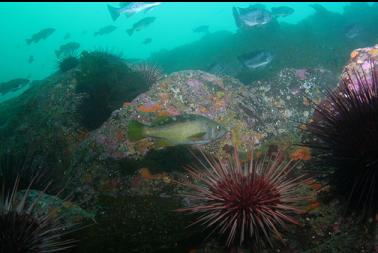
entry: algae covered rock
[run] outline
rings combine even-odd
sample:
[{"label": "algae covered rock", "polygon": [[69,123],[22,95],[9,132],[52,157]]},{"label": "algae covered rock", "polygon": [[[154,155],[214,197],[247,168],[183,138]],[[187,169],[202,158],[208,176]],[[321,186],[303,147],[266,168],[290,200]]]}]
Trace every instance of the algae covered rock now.
[{"label": "algae covered rock", "polygon": [[1,103],[0,110],[0,155],[11,152],[16,155],[17,152],[26,153],[33,156],[34,162],[41,166],[56,171],[56,178],[61,178],[69,166],[79,144],[89,136],[89,132],[103,123],[115,109],[121,107],[124,101],[131,100],[139,94],[145,91],[150,84],[151,79],[146,68],[141,71],[137,69],[133,69],[120,57],[109,53],[93,51],[84,53],[79,57],[77,66],[64,72],[60,71],[41,81],[35,81],[30,84],[30,88],[19,96]]},{"label": "algae covered rock", "polygon": [[[68,200],[64,200],[54,195],[50,195],[40,191],[35,190],[31,190],[27,193],[26,204],[35,202],[35,206],[33,210],[33,215],[38,216],[43,216],[47,215],[54,219],[59,218],[59,222],[61,222],[65,227],[70,228],[76,226],[82,226],[86,222],[90,222],[94,219],[94,215],[86,211],[76,204]],[[18,193],[22,197],[25,193],[25,191],[21,191]]]},{"label": "algae covered rock", "polygon": [[[95,199],[102,194],[108,194],[112,196],[129,195],[133,184],[138,184],[135,175],[150,178],[145,173],[147,168],[152,174],[166,173],[172,177],[174,173],[183,173],[183,167],[194,160],[186,145],[170,147],[161,146],[154,138],[146,138],[135,142],[128,139],[128,128],[131,120],[137,121],[147,125],[162,117],[173,117],[177,115],[188,114],[200,115],[216,122],[225,127],[229,132],[215,142],[199,146],[204,150],[213,154],[225,157],[232,153],[233,147],[237,146],[240,151],[245,152],[251,149],[250,144],[254,142],[256,146],[267,149],[271,152],[279,148],[287,148],[299,140],[300,132],[298,126],[301,122],[306,122],[312,113],[312,109],[309,99],[319,100],[325,87],[335,85],[336,77],[324,69],[306,69],[300,70],[284,69],[279,74],[266,81],[259,81],[247,86],[230,77],[219,77],[205,72],[189,70],[174,73],[155,83],[150,90],[140,95],[131,102],[124,103],[123,107],[114,111],[109,119],[98,129],[92,132],[89,138],[82,142],[76,152],[71,164],[70,173],[74,179],[72,187],[80,198],[89,199]],[[159,186],[151,191],[167,194]],[[145,192],[144,188],[137,187],[139,191]]]},{"label": "algae covered rock", "polygon": [[226,145],[240,145],[241,150],[249,150],[245,143],[253,143],[260,144],[273,136],[296,131],[296,121],[305,121],[311,113],[310,102],[303,99],[303,94],[312,99],[321,96],[321,90],[335,80],[332,78],[323,84],[328,72],[321,70],[308,71],[298,79],[296,70],[286,69],[269,81],[257,82],[247,86],[230,77],[220,77],[201,71],[183,71],[174,73],[154,84],[150,90],[140,95],[131,102],[124,103],[123,108],[113,112],[109,120],[91,136],[91,142],[100,149],[101,156],[105,158],[110,157],[115,159],[132,158],[139,158],[145,156],[149,151],[163,148],[152,138],[147,138],[134,142],[128,138],[129,122],[133,120],[148,125],[161,117],[172,117],[184,114],[192,114],[204,116],[224,126],[230,132],[217,141],[203,146],[206,150],[218,153],[222,153]]}]

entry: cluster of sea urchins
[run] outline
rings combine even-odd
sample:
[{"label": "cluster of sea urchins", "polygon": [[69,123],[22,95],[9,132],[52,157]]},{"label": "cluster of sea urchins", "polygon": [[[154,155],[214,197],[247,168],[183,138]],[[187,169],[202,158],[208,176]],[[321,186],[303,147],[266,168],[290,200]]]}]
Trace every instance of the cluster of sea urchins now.
[{"label": "cluster of sea urchins", "polygon": [[8,191],[3,189],[0,196],[0,253],[33,253],[56,252],[65,250],[73,246],[74,240],[65,240],[61,238],[67,233],[66,227],[59,222],[59,218],[52,218],[47,214],[38,216],[34,213],[39,197],[32,201],[28,200],[31,184],[26,190],[18,192],[18,187],[20,179],[18,177],[12,189]]},{"label": "cluster of sea urchins", "polygon": [[235,154],[227,161],[223,161],[217,158],[202,153],[202,157],[198,157],[201,161],[201,168],[188,167],[188,172],[193,180],[183,183],[188,192],[183,195],[188,199],[189,206],[179,210],[197,215],[193,224],[200,224],[212,232],[226,237],[226,246],[245,245],[255,247],[272,245],[272,238],[282,238],[280,231],[286,223],[298,224],[298,222],[292,215],[300,212],[297,203],[305,198],[295,193],[299,186],[306,181],[301,177],[290,177],[292,171],[296,165],[293,161],[284,161],[280,155],[272,156],[267,155],[263,158],[251,159],[247,162],[241,162],[238,152],[235,148]]},{"label": "cluster of sea urchins", "polygon": [[310,138],[305,144],[313,148],[315,160],[319,162],[321,166],[331,171],[330,182],[331,187],[338,196],[345,198],[349,210],[361,215],[365,218],[372,217],[378,210],[378,120],[378,70],[373,62],[367,62],[369,68],[354,69],[346,68],[339,86],[335,91],[329,91],[324,101],[316,106],[313,118],[306,128]]}]

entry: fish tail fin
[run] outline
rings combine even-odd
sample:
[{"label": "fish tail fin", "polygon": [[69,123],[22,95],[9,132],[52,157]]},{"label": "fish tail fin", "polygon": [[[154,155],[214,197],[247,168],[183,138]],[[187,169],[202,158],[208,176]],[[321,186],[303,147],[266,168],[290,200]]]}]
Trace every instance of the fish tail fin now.
[{"label": "fish tail fin", "polygon": [[236,23],[237,26],[240,27],[241,27],[240,16],[239,18],[239,13],[236,7],[233,7],[233,15],[235,19]]},{"label": "fish tail fin", "polygon": [[133,36],[132,35],[134,31],[135,30],[131,28],[131,29],[126,30],[129,36]]},{"label": "fish tail fin", "polygon": [[32,39],[26,39],[27,46],[28,45],[30,45],[32,41]]},{"label": "fish tail fin", "polygon": [[108,9],[109,12],[111,16],[113,21],[116,21],[120,15],[119,9],[110,5],[107,5]]},{"label": "fish tail fin", "polygon": [[140,140],[144,138],[145,138],[144,133],[145,125],[137,121],[133,120],[131,120],[128,125],[128,139],[133,142]]}]

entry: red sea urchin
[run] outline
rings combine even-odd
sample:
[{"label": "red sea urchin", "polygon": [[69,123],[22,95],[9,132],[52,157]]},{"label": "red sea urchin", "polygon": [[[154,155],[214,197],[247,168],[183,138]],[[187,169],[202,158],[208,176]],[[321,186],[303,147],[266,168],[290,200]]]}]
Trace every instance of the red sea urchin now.
[{"label": "red sea urchin", "polygon": [[230,246],[239,240],[240,244],[251,243],[256,246],[268,244],[272,246],[271,237],[282,238],[279,230],[286,223],[299,224],[290,214],[300,211],[295,206],[305,197],[297,196],[296,191],[299,185],[305,182],[303,176],[291,178],[287,176],[295,167],[295,163],[291,161],[285,163],[278,154],[275,158],[267,156],[263,159],[252,160],[242,163],[236,150],[234,155],[227,162],[201,153],[208,166],[201,162],[202,170],[191,167],[187,169],[194,182],[187,182],[182,185],[189,191],[184,194],[189,203],[189,207],[178,210],[199,215],[194,224],[200,224],[211,230],[227,236],[226,245]]},{"label": "red sea urchin", "polygon": [[328,91],[326,99],[320,104],[316,106],[312,122],[307,125],[307,130],[310,138],[303,143],[313,149],[314,158],[320,166],[331,172],[330,179],[331,189],[340,197],[347,199],[348,210],[360,214],[365,218],[374,217],[378,210],[378,157],[377,153],[378,141],[378,70],[372,61],[366,61],[364,69],[346,68],[339,86],[335,91]]},{"label": "red sea urchin", "polygon": [[146,83],[147,83],[150,85],[151,85],[158,81],[163,77],[163,73],[161,69],[156,65],[149,63],[143,62],[145,63],[134,64],[136,65],[131,65],[131,68],[135,71],[141,74]]},{"label": "red sea urchin", "polygon": [[27,190],[22,193],[17,193],[17,191],[20,180],[18,176],[12,190],[7,192],[2,191],[0,202],[0,253],[41,253],[62,251],[72,247],[74,241],[61,239],[67,232],[65,226],[60,224],[60,222],[55,218],[50,217],[48,214],[40,216],[36,216],[33,212],[39,198],[37,198],[30,203],[27,200],[30,190],[31,183]]}]

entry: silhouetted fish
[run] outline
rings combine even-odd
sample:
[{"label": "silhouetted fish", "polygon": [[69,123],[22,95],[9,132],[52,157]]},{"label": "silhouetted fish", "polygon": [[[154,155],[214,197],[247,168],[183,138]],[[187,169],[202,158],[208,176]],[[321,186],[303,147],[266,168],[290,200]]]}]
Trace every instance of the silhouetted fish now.
[{"label": "silhouetted fish", "polygon": [[269,23],[272,19],[272,14],[267,10],[266,10],[264,6],[260,4],[256,4],[258,5],[253,5],[247,8],[233,7],[233,13],[236,23],[239,28],[246,27],[251,27],[260,26]]},{"label": "silhouetted fish", "polygon": [[77,49],[80,48],[80,44],[76,42],[70,42],[60,46],[59,50],[55,50],[55,53],[58,58],[62,55],[65,56],[71,55],[74,54]]},{"label": "silhouetted fish", "polygon": [[259,68],[264,67],[270,63],[273,59],[273,55],[271,52],[264,50],[257,50],[246,54],[244,54],[238,57],[239,60],[243,65],[249,69],[255,69]]},{"label": "silhouetted fish", "polygon": [[66,33],[63,39],[65,40],[70,38],[71,36],[71,34],[70,33]]},{"label": "silhouetted fish", "polygon": [[39,32],[32,35],[31,38],[27,39],[26,38],[26,43],[29,45],[34,42],[34,43],[38,43],[39,41],[43,39],[44,40],[48,38],[55,30],[54,28],[47,28],[40,31]]},{"label": "silhouetted fish", "polygon": [[203,25],[199,26],[193,29],[193,32],[198,33],[209,33],[209,26],[207,25]]},{"label": "silhouetted fish", "polygon": [[345,36],[350,39],[351,39],[358,37],[360,34],[362,29],[360,25],[356,24],[351,24],[353,25],[349,25],[346,29]]},{"label": "silhouetted fish", "polygon": [[117,20],[121,13],[122,14],[126,14],[127,18],[133,15],[142,11],[146,12],[151,9],[160,5],[162,3],[160,2],[123,2],[125,3],[120,3],[120,7],[118,8],[108,5],[108,9],[113,21]]},{"label": "silhouetted fish", "polygon": [[134,31],[139,31],[143,29],[155,21],[156,18],[154,17],[146,17],[142,19],[135,23],[134,24],[132,27],[133,28],[128,29],[127,32],[129,35],[130,36],[132,35]]},{"label": "silhouetted fish", "polygon": [[98,31],[94,33],[94,36],[103,35],[109,34],[116,30],[117,28],[116,26],[110,25],[108,26],[106,26],[99,29]]},{"label": "silhouetted fish", "polygon": [[277,7],[272,7],[271,10],[273,16],[276,17],[285,17],[293,14],[294,13],[294,9],[286,6],[281,6]]},{"label": "silhouetted fish", "polygon": [[217,62],[214,63],[209,65],[205,68],[206,72],[221,76],[226,75],[235,76],[242,70],[240,65],[231,63]]},{"label": "silhouetted fish", "polygon": [[146,38],[143,42],[142,44],[146,45],[151,43],[152,41],[152,39],[150,38]]},{"label": "silhouetted fish", "polygon": [[34,58],[32,55],[30,57],[29,55],[28,62],[30,65],[33,61],[34,63]]},{"label": "silhouetted fish", "polygon": [[310,7],[311,7],[317,12],[315,13],[322,14],[330,12],[322,5],[317,3],[315,4],[311,4]]}]

